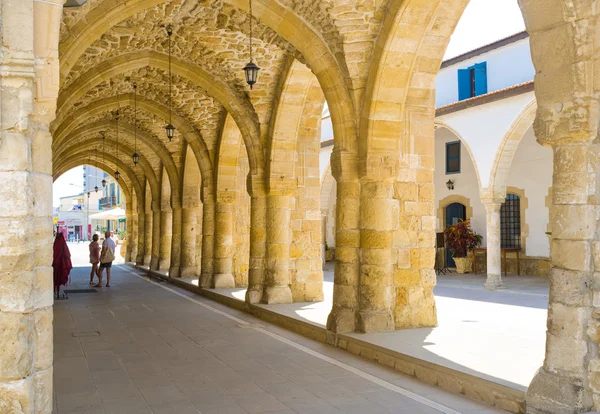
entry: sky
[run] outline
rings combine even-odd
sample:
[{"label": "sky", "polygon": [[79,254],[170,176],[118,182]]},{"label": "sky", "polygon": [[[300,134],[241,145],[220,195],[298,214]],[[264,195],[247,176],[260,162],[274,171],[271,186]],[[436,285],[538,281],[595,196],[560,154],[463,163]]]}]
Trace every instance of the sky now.
[{"label": "sky", "polygon": [[[524,24],[521,13],[516,0],[471,0],[458,24],[452,37],[444,58],[448,59],[524,30]],[[58,198],[81,193],[83,186],[83,170],[81,166],[67,172],[57,179],[53,186],[53,204],[56,208],[60,203]]]}]

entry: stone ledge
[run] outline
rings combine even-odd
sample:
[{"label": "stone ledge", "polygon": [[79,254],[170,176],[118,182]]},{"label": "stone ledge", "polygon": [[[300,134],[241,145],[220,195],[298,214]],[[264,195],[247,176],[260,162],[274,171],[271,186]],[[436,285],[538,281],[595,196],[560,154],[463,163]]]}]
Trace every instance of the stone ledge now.
[{"label": "stone ledge", "polygon": [[517,414],[525,413],[525,395],[526,389],[507,386],[503,384],[420,359],[367,342],[346,334],[333,334],[320,325],[298,320],[289,316],[278,313],[270,309],[268,305],[259,304],[255,305],[250,304],[213,289],[201,288],[179,279],[169,279],[166,275],[138,266],[134,266],[151,276],[171,283],[186,290],[200,295],[237,310],[244,311],[263,320],[304,336],[339,348],[354,354],[394,369],[400,372],[417,378],[427,383],[457,394],[461,394],[471,399]]}]

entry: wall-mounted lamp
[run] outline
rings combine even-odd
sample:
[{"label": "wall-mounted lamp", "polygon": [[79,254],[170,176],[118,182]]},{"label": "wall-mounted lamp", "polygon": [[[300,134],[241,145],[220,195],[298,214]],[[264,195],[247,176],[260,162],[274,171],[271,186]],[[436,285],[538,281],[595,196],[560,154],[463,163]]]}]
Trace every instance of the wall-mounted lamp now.
[{"label": "wall-mounted lamp", "polygon": [[452,180],[448,180],[448,183],[447,181],[446,185],[449,191],[450,190],[454,190],[454,182]]}]

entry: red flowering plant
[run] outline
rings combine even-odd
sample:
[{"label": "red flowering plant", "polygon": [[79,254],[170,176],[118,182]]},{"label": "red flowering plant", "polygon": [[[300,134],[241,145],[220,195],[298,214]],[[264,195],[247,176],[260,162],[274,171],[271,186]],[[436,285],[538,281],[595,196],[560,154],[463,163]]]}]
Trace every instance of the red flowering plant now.
[{"label": "red flowering plant", "polygon": [[446,243],[451,252],[453,257],[460,258],[467,257],[468,252],[480,246],[482,241],[482,236],[474,232],[471,227],[469,220],[459,220],[457,223],[446,228],[444,232],[446,239]]}]

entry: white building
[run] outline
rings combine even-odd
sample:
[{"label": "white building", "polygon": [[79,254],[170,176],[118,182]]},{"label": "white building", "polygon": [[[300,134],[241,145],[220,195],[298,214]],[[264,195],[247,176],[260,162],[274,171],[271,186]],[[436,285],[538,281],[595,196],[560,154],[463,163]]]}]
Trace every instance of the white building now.
[{"label": "white building", "polygon": [[[528,34],[522,32],[444,62],[437,78],[435,152],[435,178],[437,227],[439,232],[458,219],[470,219],[474,230],[483,236],[483,246],[487,246],[486,204],[502,201],[500,243],[507,253],[507,265],[509,272],[516,272],[517,261],[510,248],[519,250],[521,274],[536,275],[548,275],[550,271],[549,208],[552,191],[552,150],[536,143],[532,125],[535,117],[536,105],[533,89],[534,68],[531,61]],[[322,209],[326,230],[326,242],[329,247],[335,246],[335,180],[331,177],[329,159],[333,146],[331,123],[325,110],[322,129],[321,169],[322,181]],[[485,270],[485,256],[477,256],[478,272]]]},{"label": "white building", "polygon": [[92,222],[88,217],[100,211],[100,201],[102,194],[101,192],[96,192],[92,189],[90,193],[85,193],[69,196],[61,197],[59,206],[56,213],[57,225],[67,229],[67,240],[88,240],[93,231]]}]

